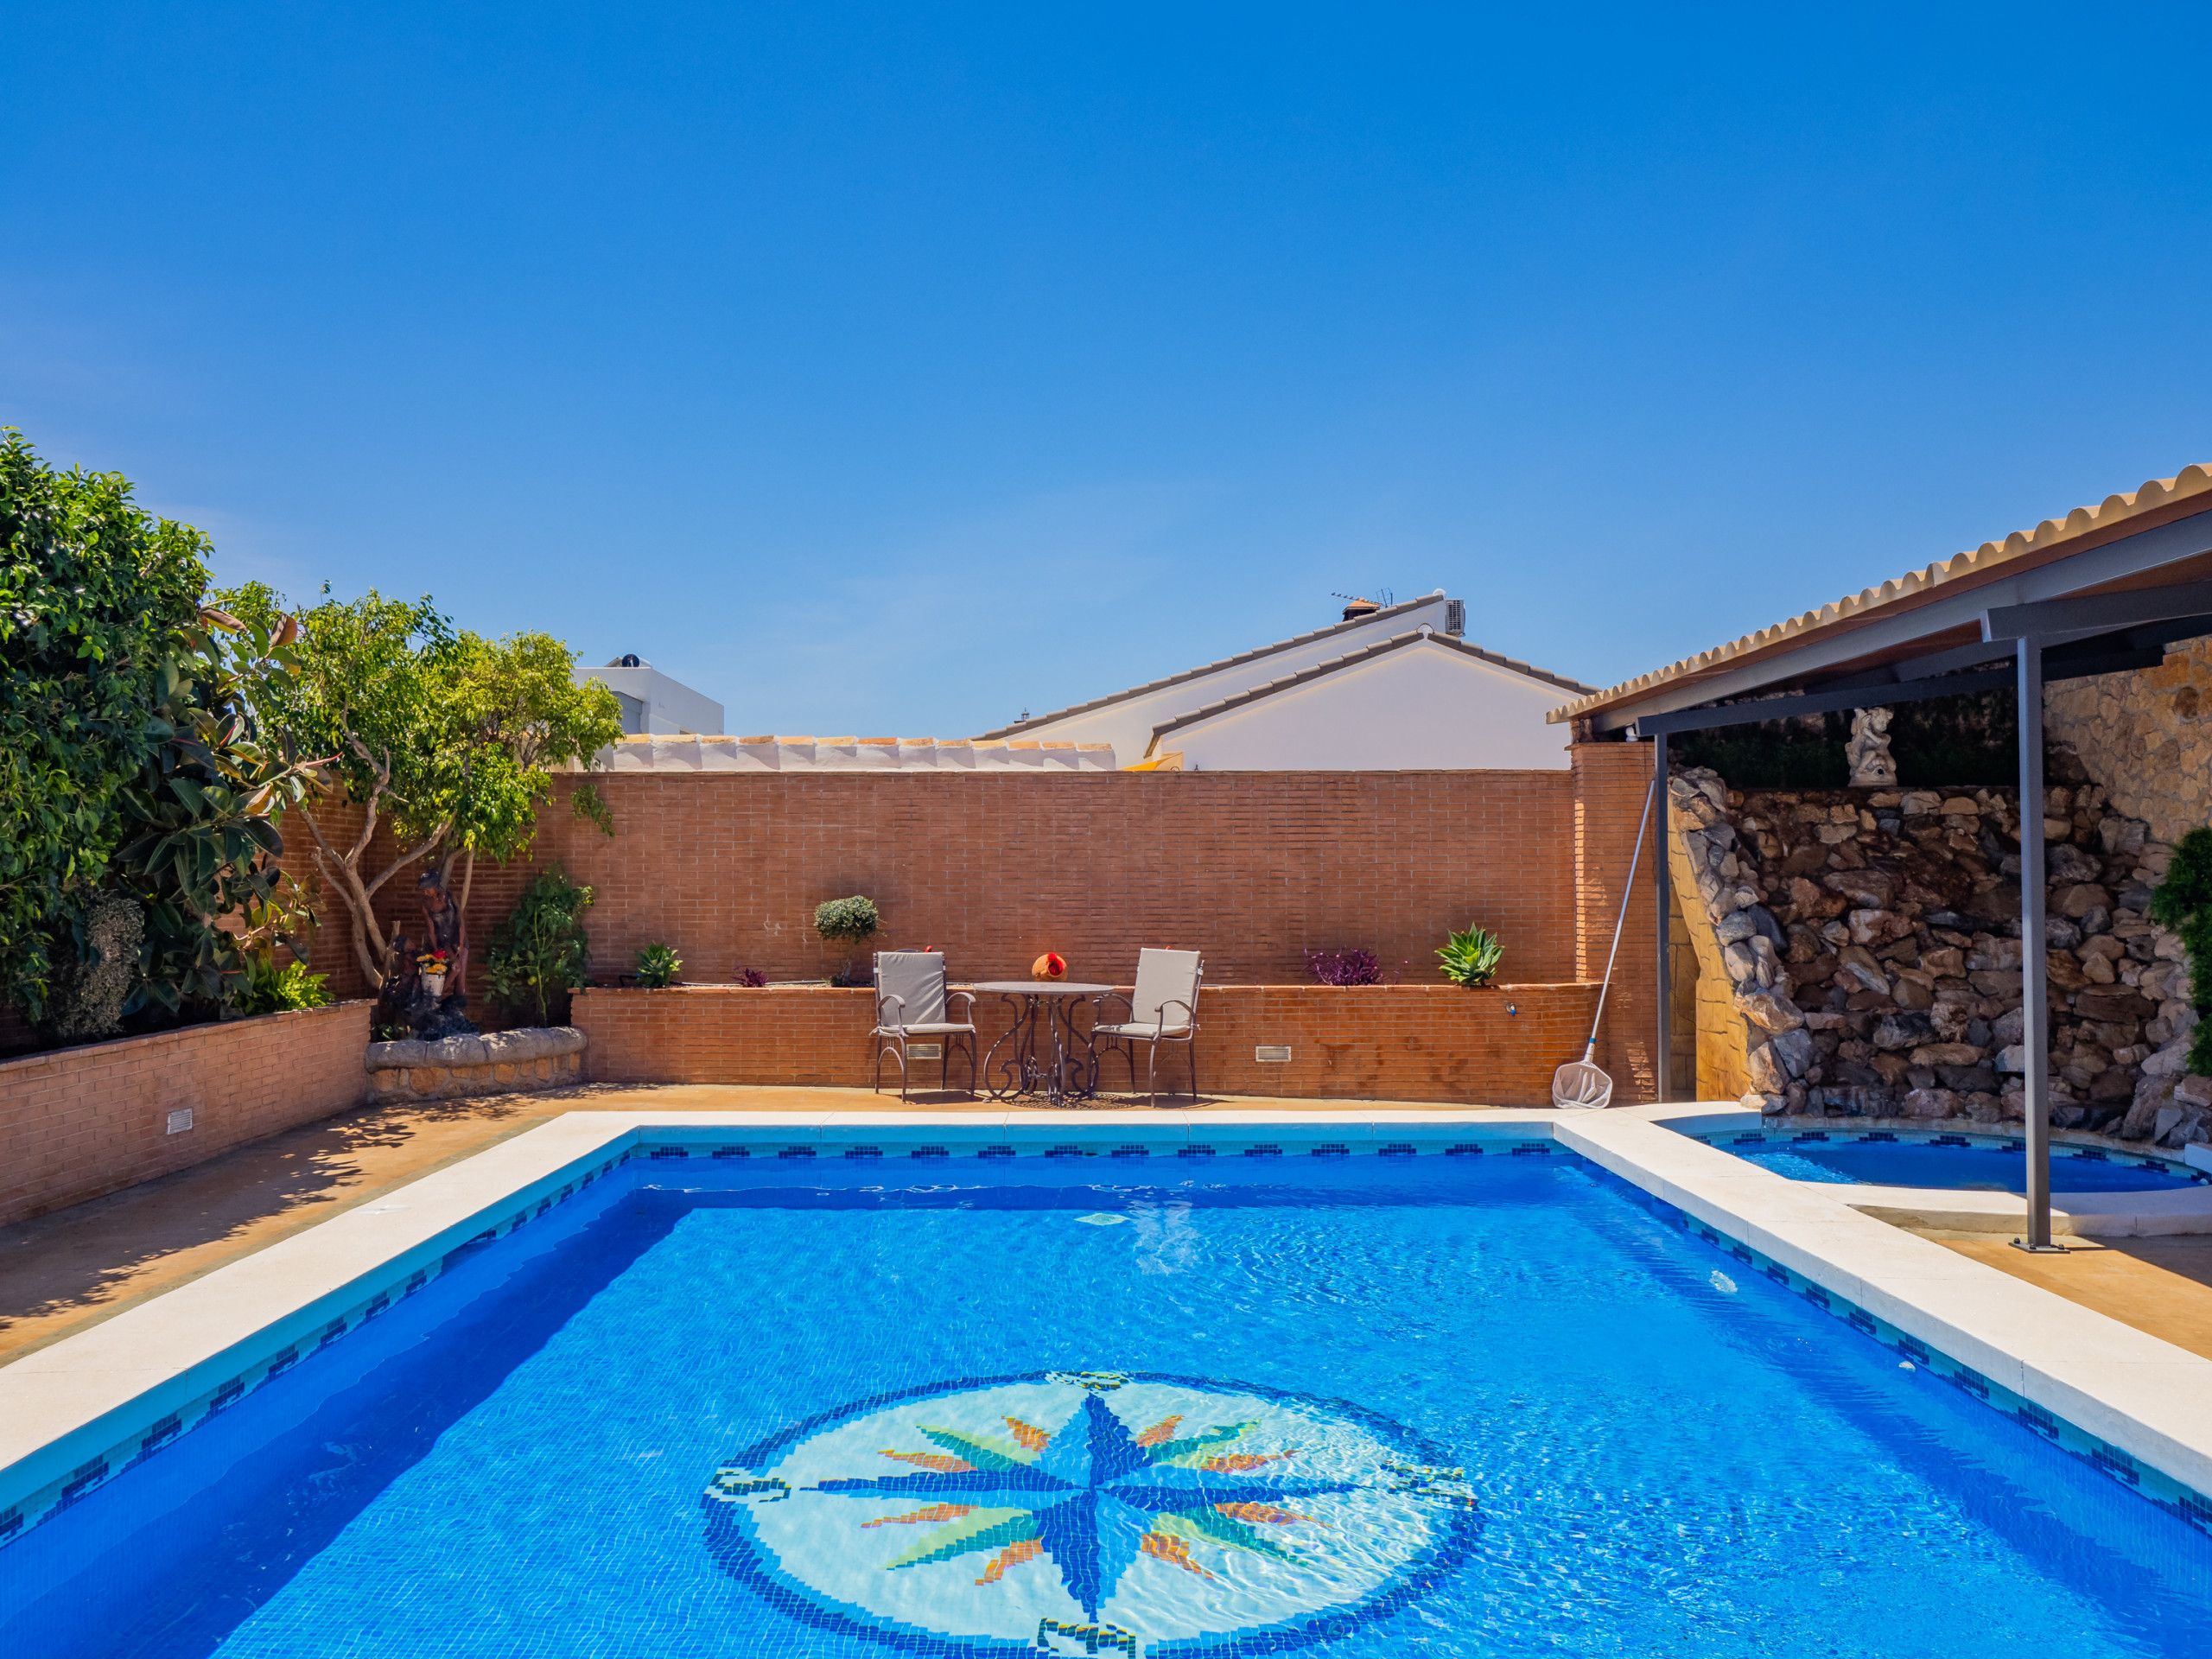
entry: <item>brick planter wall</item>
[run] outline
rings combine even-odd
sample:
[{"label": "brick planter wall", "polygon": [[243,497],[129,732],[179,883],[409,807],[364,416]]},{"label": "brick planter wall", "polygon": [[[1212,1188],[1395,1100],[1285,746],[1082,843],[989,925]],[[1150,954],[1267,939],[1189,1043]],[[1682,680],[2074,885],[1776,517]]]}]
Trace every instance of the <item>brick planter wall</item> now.
[{"label": "brick planter wall", "polygon": [[[1336,989],[1315,986],[1207,986],[1203,994],[1196,1062],[1204,1092],[1306,1098],[1393,1099],[1522,1106],[1548,1104],[1551,1072],[1563,1061],[1580,1058],[1598,994],[1594,983],[1513,985],[1483,993],[1424,984]],[[595,1082],[868,1086],[871,1080],[871,993],[861,988],[696,987],[659,991],[595,989],[576,995],[572,1021],[589,1035],[586,1074]],[[995,998],[977,1000],[978,1055],[1006,1028],[1005,1012]],[[1162,1046],[1162,1085],[1187,1088],[1185,1051]],[[1128,1087],[1128,1073],[1118,1058],[1105,1060],[1102,1085],[1116,1092]],[[1289,1046],[1290,1063],[1259,1063],[1253,1055],[1259,1045]],[[934,1088],[938,1071],[934,1061],[916,1064],[916,1087]],[[964,1082],[964,1065],[954,1061],[954,1083]]]},{"label": "brick planter wall", "polygon": [[[27,1218],[191,1166],[229,1148],[344,1109],[361,1101],[367,1084],[363,1065],[372,1004],[358,1001],[319,1009],[290,1012],[58,1051],[0,1064],[0,1225]],[[171,1114],[191,1113],[190,1127],[169,1132]]]}]

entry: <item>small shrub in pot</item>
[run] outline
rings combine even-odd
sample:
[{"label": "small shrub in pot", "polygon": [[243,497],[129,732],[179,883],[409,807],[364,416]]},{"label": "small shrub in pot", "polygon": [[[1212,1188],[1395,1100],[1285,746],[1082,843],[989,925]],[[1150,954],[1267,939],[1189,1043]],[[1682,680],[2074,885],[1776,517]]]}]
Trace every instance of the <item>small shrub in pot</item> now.
[{"label": "small shrub in pot", "polygon": [[[863,895],[826,900],[814,912],[814,925],[818,936],[826,942],[856,945],[875,935],[881,924],[875,901]],[[842,967],[830,979],[833,986],[862,985],[872,982],[872,972],[863,969],[856,974],[852,956],[849,955]]]}]

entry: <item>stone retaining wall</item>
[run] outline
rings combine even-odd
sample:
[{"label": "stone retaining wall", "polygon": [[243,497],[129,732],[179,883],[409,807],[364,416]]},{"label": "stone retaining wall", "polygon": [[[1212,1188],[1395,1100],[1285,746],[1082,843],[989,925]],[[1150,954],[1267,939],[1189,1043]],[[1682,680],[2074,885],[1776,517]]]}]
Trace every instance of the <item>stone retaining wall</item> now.
[{"label": "stone retaining wall", "polygon": [[2201,638],[2171,645],[2160,667],[2052,683],[2045,688],[2046,733],[2051,742],[2065,744],[2075,753],[2088,777],[2107,781],[2115,811],[2145,822],[2152,839],[2174,844],[2189,830],[2212,822],[2212,639]]},{"label": "stone retaining wall", "polygon": [[[1699,940],[1700,1094],[1745,1093],[1774,1113],[2017,1122],[2024,1108],[2017,793],[2010,790],[1732,791],[1711,771],[1693,770],[1669,780],[1675,815],[1670,857]],[[2180,942],[2148,918],[2151,893],[2172,851],[2139,821],[2111,811],[2103,788],[2075,773],[2045,798],[2053,1122],[2172,1147],[2212,1140],[2212,1080],[2183,1075],[2194,1011]]]},{"label": "stone retaining wall", "polygon": [[236,1146],[353,1107],[365,1094],[360,1058],[368,1038],[371,1002],[358,1001],[60,1050],[0,1064],[0,1225],[21,1220],[184,1168]]},{"label": "stone retaining wall", "polygon": [[380,1103],[452,1098],[534,1090],[567,1085],[581,1081],[586,1035],[575,1027],[516,1029],[429,1041],[407,1040],[369,1044],[365,1058],[372,1101]]},{"label": "stone retaining wall", "polygon": [[[1203,1092],[1310,1098],[1392,1099],[1524,1106],[1548,1104],[1551,1073],[1563,1061],[1580,1058],[1598,995],[1595,984],[1566,982],[1468,991],[1452,986],[1205,986],[1202,996],[1195,1060]],[[590,1039],[587,1074],[593,1082],[868,1086],[874,1061],[871,992],[819,987],[741,988],[702,986],[652,991],[593,989],[575,996],[574,1020]],[[976,1005],[979,1058],[1007,1026],[1005,1006],[988,996]],[[1186,1051],[1164,1044],[1159,1058],[1162,1087],[1187,1090]],[[1117,1057],[1107,1061],[1102,1086],[1116,1093],[1129,1088],[1129,1071]],[[936,1062],[916,1062],[915,1087],[934,1090],[939,1073]],[[1287,1063],[1257,1059],[1260,1046],[1289,1048]],[[953,1083],[964,1084],[965,1067],[955,1061]],[[1135,1083],[1145,1081],[1141,1050]],[[893,1062],[887,1088],[898,1084]]]}]

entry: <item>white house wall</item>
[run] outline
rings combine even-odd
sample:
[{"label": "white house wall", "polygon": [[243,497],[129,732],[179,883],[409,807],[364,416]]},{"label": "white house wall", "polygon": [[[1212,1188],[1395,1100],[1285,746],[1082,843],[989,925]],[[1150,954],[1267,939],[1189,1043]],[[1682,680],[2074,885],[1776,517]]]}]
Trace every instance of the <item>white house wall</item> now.
[{"label": "white house wall", "polygon": [[1162,734],[1158,749],[1182,752],[1185,770],[1308,770],[1567,769],[1566,728],[1545,722],[1560,694],[1556,685],[1527,678],[1440,643],[1413,644]]},{"label": "white house wall", "polygon": [[578,668],[575,674],[579,683],[597,679],[620,695],[644,706],[644,724],[640,735],[719,735],[723,732],[723,706],[649,666],[634,667]]},{"label": "white house wall", "polygon": [[[1128,760],[1144,754],[1156,725],[1424,625],[1441,633],[1447,600],[1440,594],[1414,609],[1393,609],[1384,620],[1343,630],[1209,674],[1203,674],[1089,711],[1020,730],[1021,738],[1109,744]],[[1548,689],[1554,707],[1562,692],[1555,685]]]}]

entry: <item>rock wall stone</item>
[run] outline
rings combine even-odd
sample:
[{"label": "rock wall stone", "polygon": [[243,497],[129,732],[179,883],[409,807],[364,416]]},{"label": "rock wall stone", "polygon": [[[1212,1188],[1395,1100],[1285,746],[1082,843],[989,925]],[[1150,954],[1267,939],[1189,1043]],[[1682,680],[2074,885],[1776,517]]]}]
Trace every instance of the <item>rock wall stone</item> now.
[{"label": "rock wall stone", "polygon": [[2069,745],[2088,778],[2109,780],[2112,804],[2117,813],[2145,822],[2152,840],[2175,844],[2186,831],[2212,822],[2212,639],[2200,638],[2171,645],[2160,667],[2052,683],[2045,691],[2046,735],[2052,742]]},{"label": "rock wall stone", "polygon": [[[1670,862],[1694,924],[1701,919],[1700,1074],[1720,1090],[1740,1073],[1768,1113],[1992,1122],[2021,1119],[2024,1102],[2017,798],[2015,791],[1836,790],[1741,793],[1702,768],[1671,778]],[[2185,1077],[2183,1064],[2196,1016],[2179,941],[2148,919],[2150,895],[2172,851],[2142,820],[2113,810],[2101,785],[2082,781],[2051,786],[2044,802],[2052,1122],[2169,1147],[2212,1140],[2212,1079]]]},{"label": "rock wall stone", "polygon": [[406,1040],[368,1044],[365,1058],[373,1103],[455,1098],[569,1086],[582,1080],[586,1033],[574,1027],[518,1029],[429,1041]]}]

